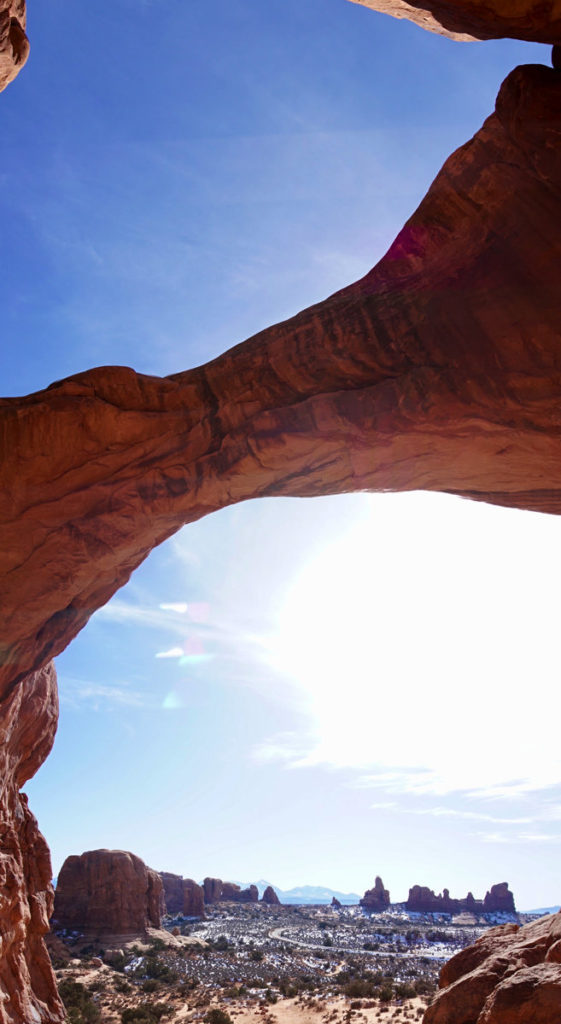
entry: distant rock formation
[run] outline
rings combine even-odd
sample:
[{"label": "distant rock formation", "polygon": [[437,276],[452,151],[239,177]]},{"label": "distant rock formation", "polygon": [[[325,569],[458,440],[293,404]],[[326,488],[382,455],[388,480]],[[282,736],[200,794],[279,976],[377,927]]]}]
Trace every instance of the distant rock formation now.
[{"label": "distant rock formation", "polygon": [[445,888],[442,893],[437,895],[427,887],[416,885],[410,888],[406,907],[408,911],[424,913],[434,913],[459,914],[465,912],[476,914],[499,912],[516,913],[513,894],[508,887],[508,883],[504,882],[492,886],[484,900],[476,900],[470,891],[465,899],[455,899],[450,897],[449,890]]},{"label": "distant rock formation", "polygon": [[210,905],[220,902],[227,901],[242,903],[257,903],[259,899],[259,893],[257,887],[253,884],[243,890],[238,884],[231,882],[224,882],[220,879],[206,877],[203,883],[204,899],[205,904]]},{"label": "distant rock formation", "polygon": [[183,912],[183,904],[184,900],[183,893],[183,877],[169,872],[159,872],[163,885],[165,906],[167,914],[177,914]]},{"label": "distant rock formation", "polygon": [[489,892],[487,892],[483,902],[483,912],[488,913],[497,912],[516,913],[513,893],[509,890],[507,881],[492,886]]},{"label": "distant rock formation", "polygon": [[89,935],[143,935],[148,927],[161,928],[161,914],[163,906],[163,884],[159,874],[146,866],[140,858],[129,852],[100,849],[69,857],[65,861],[58,877],[52,927],[78,930]]},{"label": "distant rock formation", "polygon": [[269,884],[264,891],[261,901],[265,904],[272,905],[281,905],[279,898],[274,888]]},{"label": "distant rock formation", "polygon": [[170,914],[182,914],[186,916],[200,917],[204,916],[204,896],[203,887],[199,885],[192,879],[185,879],[181,876],[166,872],[159,872],[163,885],[166,911]]},{"label": "distant rock formation", "polygon": [[183,882],[183,914],[188,917],[204,917],[204,894],[203,887],[198,884],[192,879],[185,879]]},{"label": "distant rock formation", "polygon": [[340,901],[334,896],[331,903],[332,908],[337,909],[341,909],[342,905]]},{"label": "distant rock formation", "polygon": [[221,879],[206,877],[203,882],[204,902],[207,905],[211,905],[220,901],[223,885],[223,883]]},{"label": "distant rock formation", "polygon": [[561,913],[556,913],[520,928],[515,924],[506,924],[489,930],[471,946],[458,953],[441,968],[440,989],[424,1016],[424,1024],[555,1024],[561,1017]]},{"label": "distant rock formation", "polygon": [[365,891],[363,898],[360,901],[360,906],[370,911],[381,912],[386,911],[390,904],[390,895],[389,891],[385,889],[381,878],[378,875],[375,880],[375,885],[373,889]]}]

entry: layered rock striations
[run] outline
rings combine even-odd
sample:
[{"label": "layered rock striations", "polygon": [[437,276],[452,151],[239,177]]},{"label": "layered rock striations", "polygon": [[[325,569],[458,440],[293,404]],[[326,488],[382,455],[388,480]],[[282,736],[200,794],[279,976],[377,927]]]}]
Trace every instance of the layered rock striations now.
[{"label": "layered rock striations", "polygon": [[28,677],[5,698],[0,707],[0,961],[0,1024],[16,1024],[38,1021],[49,1024],[63,1020],[64,1014],[43,937],[48,932],[53,903],[51,859],[47,845],[20,789],[36,772],[51,750],[58,722],[58,700],[54,668],[49,666]]},{"label": "layered rock striations", "polygon": [[87,852],[79,856],[71,856],[66,859],[58,876],[52,924],[54,928],[76,930],[90,936],[143,936],[149,927],[160,928],[163,905],[163,885],[159,874],[146,866],[140,858],[130,852],[101,849]]},{"label": "layered rock striations", "polygon": [[0,402],[2,466],[0,503],[1,639],[6,655],[0,667],[0,693],[63,649],[96,609],[111,597],[150,550],[185,523],[232,502],[265,495],[310,495],[369,489],[445,491],[495,503],[552,512],[561,512],[561,437],[557,426],[561,379],[559,262],[561,255],[561,152],[557,142],[561,119],[561,74],[550,68],[530,64],[512,71],[500,90],[495,112],[471,141],[452,155],[383,260],[363,279],[286,322],[272,327],[203,367],[163,379],[143,376],[123,367],[98,368],[61,381],[40,393]]},{"label": "layered rock striations", "polygon": [[520,928],[515,924],[506,924],[490,930],[473,945],[461,951],[442,967],[440,978],[440,990],[423,1018],[424,1024],[552,1024],[559,1019],[561,1010],[561,912]]},{"label": "layered rock striations", "polygon": [[353,0],[371,9],[401,19],[408,19],[423,28],[459,40],[466,40],[500,38],[506,36],[535,42],[552,43],[561,42],[561,0],[518,0],[514,3],[510,0]]},{"label": "layered rock striations", "polygon": [[445,888],[442,893],[437,895],[427,887],[416,885],[410,888],[406,908],[410,912],[457,914],[464,912],[479,914],[501,912],[515,914],[516,910],[513,895],[508,887],[508,883],[504,882],[492,886],[483,900],[477,900],[470,891],[465,899],[450,898],[449,890]]},{"label": "layered rock striations", "polygon": [[361,906],[365,909],[375,912],[382,912],[388,909],[390,902],[390,895],[389,891],[385,889],[381,878],[378,875],[375,880],[375,885],[372,889],[365,891],[363,898],[359,901]]}]

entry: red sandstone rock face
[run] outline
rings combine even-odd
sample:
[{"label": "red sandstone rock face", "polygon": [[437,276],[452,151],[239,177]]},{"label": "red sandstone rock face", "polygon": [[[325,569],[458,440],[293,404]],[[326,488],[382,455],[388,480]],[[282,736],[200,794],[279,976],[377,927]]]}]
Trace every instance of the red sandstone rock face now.
[{"label": "red sandstone rock face", "polygon": [[210,905],[220,901],[224,884],[221,879],[206,877],[203,882],[204,902],[205,904]]},{"label": "red sandstone rock face", "polygon": [[539,65],[514,70],[500,89],[496,111],[472,140],[452,155],[383,260],[360,281],[283,324],[272,327],[201,368],[161,379],[114,367],[86,371],[32,396],[0,401],[3,463],[0,488],[0,641],[7,653],[0,668],[0,692],[62,650],[97,608],[123,584],[148,551],[185,523],[232,502],[265,495],[309,495],[369,489],[446,491],[501,504],[561,513],[561,437],[557,426],[561,380],[559,260],[561,209],[561,74]]},{"label": "red sandstone rock face", "polygon": [[507,881],[492,886],[490,891],[486,893],[484,900],[483,907],[485,913],[500,912],[515,913],[515,907],[513,894],[509,890]]},{"label": "red sandstone rock face", "polygon": [[561,0],[550,0],[546,3],[541,0],[488,0],[353,0],[355,2],[397,18],[411,20],[424,29],[461,40],[485,39],[507,37],[547,43],[557,43],[561,41]]},{"label": "red sandstone rock face", "polygon": [[29,43],[25,32],[26,22],[26,7],[25,0],[0,0],[0,92],[15,78],[26,62],[29,52]]},{"label": "red sandstone rock face", "polygon": [[204,917],[204,894],[203,887],[199,885],[192,879],[187,879],[183,881],[183,913],[185,916]]},{"label": "red sandstone rock face", "polygon": [[63,1019],[63,1009],[59,1000],[49,958],[42,938],[48,931],[53,902],[51,861],[48,848],[27,805],[27,797],[20,793],[20,787],[34,775],[50,751],[55,735],[58,717],[56,677],[53,667],[49,666],[26,679],[10,693],[0,707],[0,833],[2,842],[0,856],[0,1024],[40,1021],[49,1024]]},{"label": "red sandstone rock face", "polygon": [[415,885],[410,889],[406,907],[409,911],[425,913],[439,913],[458,914],[465,911],[477,914],[500,912],[511,913],[516,913],[513,894],[508,887],[508,883],[504,882],[492,886],[490,891],[486,893],[484,900],[476,900],[470,891],[465,899],[457,899],[451,898],[448,889],[444,889],[442,894],[436,895],[433,890],[426,887]]},{"label": "red sandstone rock face", "polygon": [[279,898],[273,887],[269,885],[264,891],[262,898],[262,902],[269,905],[281,905]]},{"label": "red sandstone rock face", "polygon": [[490,930],[473,945],[457,954],[442,969],[440,977],[441,990],[425,1014],[422,1024],[555,1024],[561,1013],[561,912],[520,928],[514,924],[507,924]]},{"label": "red sandstone rock face", "polygon": [[375,880],[375,885],[373,889],[366,891],[362,899],[359,901],[361,906],[366,909],[377,912],[383,912],[390,906],[390,894],[388,890],[384,889],[383,883],[381,878],[378,875]]},{"label": "red sandstone rock face", "polygon": [[168,914],[177,914],[183,912],[184,896],[184,881],[182,876],[167,872],[159,872],[162,881],[164,896],[165,907]]},{"label": "red sandstone rock face", "polygon": [[148,927],[161,928],[163,885],[159,874],[146,866],[140,858],[128,852],[101,849],[66,858],[58,878],[52,923],[53,927],[78,930],[88,935],[107,936],[143,935]]}]

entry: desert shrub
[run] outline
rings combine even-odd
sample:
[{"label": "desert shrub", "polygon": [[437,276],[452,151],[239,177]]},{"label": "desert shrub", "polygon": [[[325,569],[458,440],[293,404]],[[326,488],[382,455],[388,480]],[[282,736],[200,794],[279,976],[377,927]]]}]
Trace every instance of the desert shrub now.
[{"label": "desert shrub", "polygon": [[395,990],[397,998],[406,999],[413,998],[416,994],[415,986],[409,983],[401,983],[396,985]]},{"label": "desert shrub", "polygon": [[205,1018],[206,1024],[233,1024],[232,1019],[229,1014],[225,1011],[217,1008],[213,1008],[207,1012]]},{"label": "desert shrub", "polygon": [[170,983],[176,981],[178,977],[177,972],[170,968],[166,963],[156,956],[148,955],[144,960],[143,964],[137,969],[140,974],[150,979],[158,979]]},{"label": "desert shrub", "polygon": [[214,940],[209,940],[209,942],[216,951],[226,951],[230,948],[230,944],[227,937],[224,935],[220,935]]},{"label": "desert shrub", "polygon": [[151,939],[149,944],[152,950],[156,952],[160,952],[166,949],[166,944],[160,937],[156,937]]},{"label": "desert shrub", "polygon": [[263,951],[256,949],[252,949],[250,955],[250,959],[254,962],[261,962],[263,959]]},{"label": "desert shrub", "polygon": [[380,990],[379,997],[382,1002],[388,1002],[392,1000],[393,996],[393,987],[389,984],[385,984]]},{"label": "desert shrub", "polygon": [[59,984],[59,994],[66,1010],[69,1024],[93,1024],[100,1020],[100,1012],[93,1000],[90,992],[81,983],[66,979]]},{"label": "desert shrub", "polygon": [[153,978],[148,978],[143,982],[141,987],[143,992],[150,993],[154,993],[157,989],[159,984],[157,980]]},{"label": "desert shrub", "polygon": [[118,993],[124,994],[128,993],[132,991],[132,986],[123,978],[117,978],[115,982],[115,988]]},{"label": "desert shrub", "polygon": [[165,1004],[159,1003],[154,1004],[144,1003],[134,1007],[127,1008],[121,1012],[121,1020],[122,1024],[158,1024],[162,1016],[170,1010]]}]

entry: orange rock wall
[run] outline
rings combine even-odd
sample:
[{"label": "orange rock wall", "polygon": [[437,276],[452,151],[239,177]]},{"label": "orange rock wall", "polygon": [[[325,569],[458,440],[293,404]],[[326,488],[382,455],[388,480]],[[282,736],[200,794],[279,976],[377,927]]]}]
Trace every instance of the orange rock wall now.
[{"label": "orange rock wall", "polygon": [[58,996],[49,958],[42,938],[48,931],[53,902],[51,861],[47,845],[20,789],[35,773],[50,752],[57,726],[58,704],[55,672],[52,665],[26,678],[7,695],[0,709],[0,1024],[19,1024],[40,1021],[44,1024],[62,1020],[63,1011]]},{"label": "orange rock wall", "polygon": [[161,928],[161,912],[164,906],[162,879],[158,873],[148,867],[138,856],[126,851],[100,849],[66,858],[58,877],[53,916],[53,927],[80,931],[88,936],[144,936],[148,927]]},{"label": "orange rock wall", "polygon": [[443,966],[440,977],[440,991],[423,1017],[423,1024],[551,1024],[560,1019],[561,1007],[561,912],[520,928],[514,924],[503,925],[489,931],[472,946],[460,952]]},{"label": "orange rock wall", "polygon": [[508,37],[544,43],[561,43],[561,0],[550,0],[546,3],[541,0],[507,0],[352,0],[375,11],[388,14],[399,19],[407,19],[427,30],[461,40],[486,39]]}]

